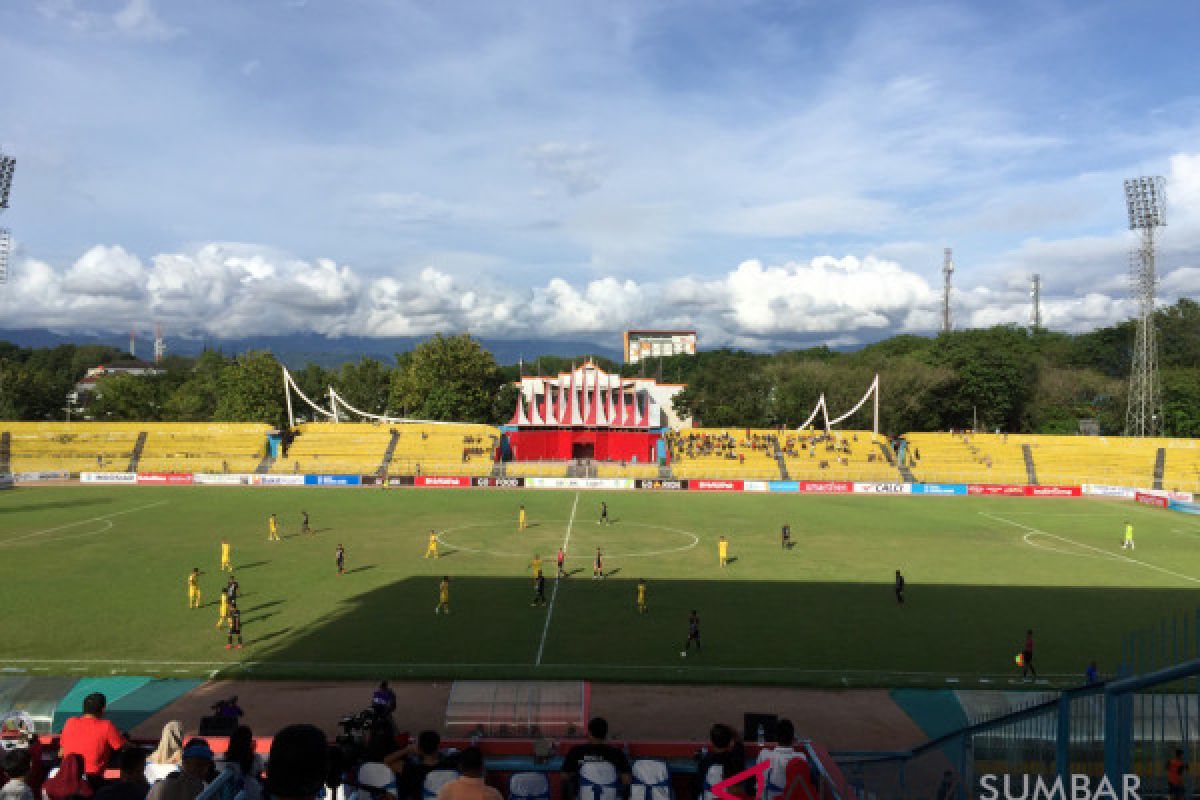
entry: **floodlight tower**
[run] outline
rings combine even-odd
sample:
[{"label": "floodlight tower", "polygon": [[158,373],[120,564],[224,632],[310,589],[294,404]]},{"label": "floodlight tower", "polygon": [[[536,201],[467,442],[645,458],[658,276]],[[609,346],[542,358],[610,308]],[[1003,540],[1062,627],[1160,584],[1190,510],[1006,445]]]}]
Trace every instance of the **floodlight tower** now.
[{"label": "floodlight tower", "polygon": [[155,364],[161,363],[166,354],[166,349],[165,340],[163,337],[161,324],[156,323],[155,328],[155,336],[153,348]]},{"label": "floodlight tower", "polygon": [[[13,175],[15,166],[15,159],[0,152],[0,214],[9,207],[9,200]],[[8,229],[0,226],[0,284],[7,282],[8,274],[8,261],[11,244],[11,235]]]},{"label": "floodlight tower", "polygon": [[1157,281],[1155,263],[1155,230],[1166,225],[1165,214],[1166,197],[1164,177],[1152,176],[1124,180],[1124,188],[1130,229],[1141,233],[1139,245],[1131,254],[1130,277],[1134,297],[1137,303],[1137,325],[1131,366],[1125,434],[1129,436],[1153,436],[1157,433],[1160,405],[1160,387],[1158,377],[1156,335],[1153,316]]},{"label": "floodlight tower", "polygon": [[1032,330],[1036,332],[1042,327],[1041,300],[1041,279],[1040,274],[1033,274],[1031,282],[1031,288],[1030,293],[1032,306],[1031,311],[1031,316]]},{"label": "floodlight tower", "polygon": [[952,277],[955,269],[953,261],[951,248],[944,248],[944,261],[942,270],[944,279],[942,306],[942,333],[949,333],[952,329],[951,301],[952,285]]}]

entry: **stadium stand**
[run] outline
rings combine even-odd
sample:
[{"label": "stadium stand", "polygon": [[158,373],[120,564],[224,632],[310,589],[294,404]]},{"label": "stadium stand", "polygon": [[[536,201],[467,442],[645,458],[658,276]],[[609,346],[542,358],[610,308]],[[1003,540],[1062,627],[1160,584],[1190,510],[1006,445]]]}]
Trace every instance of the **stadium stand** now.
[{"label": "stadium stand", "polygon": [[896,467],[891,464],[880,445],[889,446],[885,437],[869,431],[846,430],[826,432],[807,430],[799,432],[788,432],[782,436],[781,448],[789,480],[853,480],[871,482],[897,482],[903,479]]},{"label": "stadium stand", "polygon": [[372,423],[303,423],[295,429],[295,437],[287,451],[271,468],[271,472],[280,473],[372,474],[378,471],[392,437],[390,429],[384,425]]},{"label": "stadium stand", "polygon": [[125,471],[128,467],[140,433],[147,429],[146,423],[34,422],[0,422],[0,431],[9,434],[10,448],[10,468],[15,473],[45,471]]},{"label": "stadium stand", "polygon": [[986,434],[910,433],[905,436],[909,444],[907,456],[914,475],[918,480],[928,482],[957,482],[1007,484],[1027,484],[1028,478],[1022,447],[1031,437]]},{"label": "stadium stand", "polygon": [[1175,440],[1163,440],[1165,451],[1165,467],[1162,488],[1170,490],[1200,492],[1200,440],[1192,439],[1177,439]]},{"label": "stadium stand", "polygon": [[668,441],[672,454],[672,475],[677,478],[727,478],[759,480],[776,480],[782,476],[777,456],[778,446],[777,431],[767,430],[710,428],[697,428],[670,432]]},{"label": "stadium stand", "polygon": [[247,473],[254,472],[264,455],[268,425],[245,423],[206,424],[202,423],[148,423],[141,426],[147,434],[138,463],[138,470],[149,472],[174,472]]},{"label": "stadium stand", "polygon": [[388,470],[389,474],[461,475],[476,476],[489,474],[492,469],[494,448],[499,437],[499,430],[492,426],[477,424],[444,424],[410,423],[394,426],[399,435],[396,448]]}]

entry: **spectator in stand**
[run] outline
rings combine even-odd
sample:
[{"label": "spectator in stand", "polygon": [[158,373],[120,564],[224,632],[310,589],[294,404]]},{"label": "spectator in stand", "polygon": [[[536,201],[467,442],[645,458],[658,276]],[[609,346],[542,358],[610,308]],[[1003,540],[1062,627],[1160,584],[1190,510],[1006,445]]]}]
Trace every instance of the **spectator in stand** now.
[{"label": "spectator in stand", "polygon": [[372,707],[377,710],[390,715],[394,713],[397,707],[397,698],[395,693],[390,687],[387,680],[383,680],[377,689],[373,692],[371,702]]},{"label": "spectator in stand", "polygon": [[329,747],[324,733],[312,725],[301,724],[288,726],[277,733],[273,740],[268,760],[267,781],[264,794],[275,800],[314,800],[323,791],[329,767]]},{"label": "spectator in stand", "polygon": [[1092,660],[1088,665],[1085,671],[1085,685],[1093,685],[1100,682],[1100,677],[1096,661]]},{"label": "spectator in stand", "polygon": [[459,763],[460,777],[444,785],[438,793],[438,800],[502,800],[502,793],[484,783],[484,761],[482,751],[477,747],[467,747],[460,755]]},{"label": "spectator in stand", "polygon": [[85,774],[83,757],[76,753],[72,753],[63,757],[57,773],[43,783],[42,792],[42,800],[68,800],[68,798],[86,798],[92,796],[93,790]]},{"label": "spectator in stand", "polygon": [[1184,749],[1176,749],[1174,757],[1167,761],[1166,766],[1168,789],[1168,797],[1172,800],[1182,800],[1185,796],[1184,774],[1189,767],[1184,759]]},{"label": "spectator in stand", "polygon": [[176,719],[165,724],[160,735],[160,741],[157,747],[150,756],[148,760],[150,764],[166,766],[171,765],[177,766],[181,763],[183,744],[183,734],[182,723]]},{"label": "spectator in stand", "polygon": [[147,759],[146,752],[139,747],[130,745],[122,749],[118,756],[120,776],[118,781],[107,785],[95,794],[95,800],[145,800],[150,788],[145,776]]},{"label": "spectator in stand", "polygon": [[623,797],[628,796],[628,789],[632,780],[631,768],[627,757],[621,750],[607,743],[608,723],[603,717],[593,717],[588,724],[588,742],[575,746],[567,753],[561,768],[566,779],[563,783],[564,796],[570,799],[579,795],[580,773],[584,764],[591,762],[606,762],[612,765],[618,775],[619,787],[618,794]]},{"label": "spectator in stand", "polygon": [[25,749],[15,749],[6,752],[3,761],[4,773],[8,776],[8,780],[0,790],[0,800],[34,800],[34,793],[26,781],[31,769],[31,760],[29,751]]},{"label": "spectator in stand", "polygon": [[787,719],[780,719],[776,726],[777,745],[773,748],[764,748],[760,752],[756,763],[769,762],[770,767],[766,773],[767,783],[767,799],[775,797],[787,786],[787,764],[796,759],[808,760],[804,754],[794,749],[795,732],[793,723]]},{"label": "spectator in stand", "polygon": [[436,731],[426,730],[419,733],[415,742],[403,749],[396,751],[383,760],[397,775],[397,790],[400,800],[421,800],[423,784],[427,775],[434,770],[445,769],[456,769],[457,765],[454,759],[446,757],[440,750],[441,738]]},{"label": "spectator in stand", "polygon": [[186,744],[182,754],[181,768],[155,784],[148,793],[147,800],[195,800],[204,789],[206,780],[210,777],[214,762],[214,754],[206,740],[199,738],[194,738]]},{"label": "spectator in stand", "polygon": [[75,754],[82,755],[85,773],[98,785],[112,755],[124,746],[125,739],[111,721],[103,718],[107,700],[103,693],[93,693],[85,697],[83,703],[83,715],[67,720],[60,737],[60,756]]},{"label": "spectator in stand", "polygon": [[224,759],[225,765],[222,775],[224,781],[219,795],[222,800],[234,800],[239,797],[243,800],[262,800],[263,794],[259,778],[264,766],[256,753],[254,736],[250,728],[243,725],[235,729],[229,740]]},{"label": "spectator in stand", "polygon": [[[744,770],[745,766],[745,756],[744,747],[733,728],[720,722],[712,726],[709,733],[710,749],[698,758],[696,780],[696,796],[700,797],[704,791],[710,791],[713,785]],[[720,774],[710,773],[714,767],[720,767]]]},{"label": "spectator in stand", "polygon": [[952,800],[956,795],[956,782],[952,771],[946,769],[936,791],[936,800]]}]

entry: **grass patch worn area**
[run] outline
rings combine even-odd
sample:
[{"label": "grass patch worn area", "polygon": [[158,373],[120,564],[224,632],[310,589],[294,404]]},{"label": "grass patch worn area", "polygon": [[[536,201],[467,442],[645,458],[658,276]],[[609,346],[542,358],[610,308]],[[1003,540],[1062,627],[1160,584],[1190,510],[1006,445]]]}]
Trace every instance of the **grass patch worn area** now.
[{"label": "grass patch worn area", "polygon": [[[6,596],[0,668],[37,674],[139,674],[160,676],[589,678],[598,680],[779,683],[841,686],[1008,685],[1027,626],[1036,630],[1038,670],[1058,683],[1074,683],[1093,657],[1103,670],[1115,668],[1122,634],[1200,604],[1200,525],[1196,520],[1123,502],[1077,499],[956,498],[526,491],[84,486],[19,489],[0,493],[0,581]],[[229,537],[240,587],[246,648],[229,652],[216,622],[220,538]],[[691,608],[701,613],[703,653],[680,658]],[[549,606],[534,608],[531,560],[536,553],[544,559]],[[194,565],[203,571],[203,608],[187,609],[186,575]],[[451,615],[436,615],[437,585],[443,574],[451,578]],[[555,584],[554,553],[566,542],[570,577]],[[891,583],[898,567],[908,580],[907,604],[896,606]],[[1137,551],[1119,549],[1125,519],[1136,524]],[[650,614],[635,613],[635,585],[647,580]],[[430,528],[440,530],[441,558],[423,559]],[[591,579],[595,548],[604,549],[607,579]],[[267,516],[278,513],[283,542],[267,542]],[[336,575],[333,551],[339,542],[347,548],[347,575]],[[718,566],[717,539],[729,537],[731,564]],[[785,521],[793,527],[794,548],[782,550],[778,531]],[[315,535],[300,535],[300,510],[309,511]],[[600,501],[608,501],[612,525],[597,525]],[[517,531],[517,508],[524,504],[531,526]]]}]

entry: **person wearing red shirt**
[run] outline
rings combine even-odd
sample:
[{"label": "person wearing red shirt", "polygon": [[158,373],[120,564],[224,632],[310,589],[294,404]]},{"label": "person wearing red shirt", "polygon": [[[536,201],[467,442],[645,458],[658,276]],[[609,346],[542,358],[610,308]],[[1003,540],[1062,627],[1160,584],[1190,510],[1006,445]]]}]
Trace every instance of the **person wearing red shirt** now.
[{"label": "person wearing red shirt", "polygon": [[79,754],[83,759],[85,773],[90,777],[102,775],[112,755],[125,744],[125,739],[111,721],[103,718],[107,700],[103,693],[92,693],[83,700],[83,716],[68,719],[60,736],[60,755]]}]

